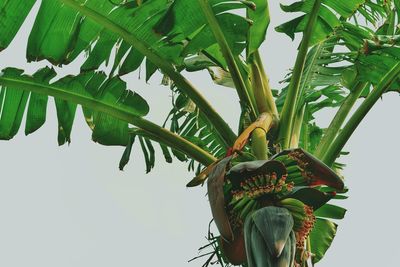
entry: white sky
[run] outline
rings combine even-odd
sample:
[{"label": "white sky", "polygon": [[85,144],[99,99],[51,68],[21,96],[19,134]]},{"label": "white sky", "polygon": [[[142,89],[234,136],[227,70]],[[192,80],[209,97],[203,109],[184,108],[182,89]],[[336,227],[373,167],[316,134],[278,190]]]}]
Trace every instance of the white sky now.
[{"label": "white sky", "polygon": [[[186,171],[186,164],[175,162],[171,165],[164,163],[161,154],[155,169],[147,176],[139,146],[134,149],[133,159],[124,172],[118,171],[118,162],[123,151],[122,147],[104,147],[90,141],[90,132],[79,111],[73,129],[71,146],[58,147],[56,137],[57,124],[53,105],[50,101],[47,121],[44,127],[26,138],[21,131],[16,138],[8,142],[0,141],[0,160],[1,164],[0,187],[0,265],[10,267],[45,267],[176,266],[201,266],[202,260],[188,264],[187,260],[197,255],[197,248],[205,243],[208,223],[211,217],[204,188],[186,189],[185,185],[192,175]],[[324,267],[349,266],[377,267],[396,266],[398,262],[397,256],[400,252],[398,224],[399,217],[396,198],[400,182],[396,167],[400,145],[398,137],[400,133],[397,117],[400,111],[398,94],[388,94],[370,113],[345,148],[352,153],[342,160],[349,165],[344,171],[351,197],[341,204],[349,210],[347,216],[340,224],[338,235],[326,257],[318,266]],[[277,1],[270,1],[273,18],[267,42],[262,49],[264,61],[274,87],[294,62],[296,45],[291,44],[289,38],[273,31],[273,27],[284,21],[286,16],[279,10]],[[236,130],[238,110],[235,92],[227,88],[214,86],[205,74],[189,76]],[[152,109],[149,118],[161,123],[170,107],[169,89],[159,86],[159,78],[153,78],[149,85],[137,80],[135,74],[127,77],[131,89],[135,90],[148,100]],[[27,35],[34,21],[31,15],[9,49],[0,54],[0,67],[14,66],[26,69],[30,73],[46,63],[24,63]],[[324,112],[318,119],[324,126],[329,123],[332,113]],[[63,69],[63,73],[77,73],[76,64]]]}]

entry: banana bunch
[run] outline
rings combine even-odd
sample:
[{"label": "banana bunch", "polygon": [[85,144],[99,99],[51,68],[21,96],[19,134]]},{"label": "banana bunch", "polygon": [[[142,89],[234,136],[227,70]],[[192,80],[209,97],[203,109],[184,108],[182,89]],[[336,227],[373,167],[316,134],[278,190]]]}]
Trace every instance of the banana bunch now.
[{"label": "banana bunch", "polygon": [[304,168],[307,164],[305,162],[303,165],[301,161],[297,161],[296,158],[291,156],[291,154],[284,154],[286,155],[281,155],[278,157],[273,160],[275,160],[279,161],[285,165],[288,174],[287,181],[294,184],[296,186],[303,186],[307,185],[309,181],[308,182],[309,179],[306,174],[306,172]]},{"label": "banana bunch", "polygon": [[[228,206],[232,212],[239,215],[238,217],[243,221],[251,212],[261,207],[261,201],[279,195],[284,195],[292,191],[294,186],[293,182],[286,183],[287,175],[278,176],[276,172],[270,172],[272,173],[261,174],[245,179],[241,182],[239,188],[230,192],[231,201],[229,202]],[[229,179],[225,182],[227,187],[231,188]]]},{"label": "banana bunch", "polygon": [[258,209],[259,207],[259,203],[254,199],[252,199],[246,196],[241,197],[243,198],[237,199],[232,199],[231,203],[229,204],[231,208],[232,214],[237,214],[238,219],[242,221],[253,211]]},{"label": "banana bunch", "polygon": [[295,231],[297,247],[303,247],[305,241],[312,229],[315,223],[315,217],[313,213],[313,208],[304,204],[302,201],[292,198],[287,198],[279,201],[278,205],[285,208],[290,211],[290,212],[293,217],[294,223],[293,230]]},{"label": "banana bunch", "polygon": [[252,199],[256,199],[262,196],[267,194],[271,194],[284,193],[292,190],[294,185],[293,183],[286,183],[287,176],[285,175],[278,178],[276,173],[272,172],[271,174],[260,174],[256,176],[247,179],[240,183],[241,188],[237,191],[233,191],[232,194],[234,199],[240,199],[245,195]]}]

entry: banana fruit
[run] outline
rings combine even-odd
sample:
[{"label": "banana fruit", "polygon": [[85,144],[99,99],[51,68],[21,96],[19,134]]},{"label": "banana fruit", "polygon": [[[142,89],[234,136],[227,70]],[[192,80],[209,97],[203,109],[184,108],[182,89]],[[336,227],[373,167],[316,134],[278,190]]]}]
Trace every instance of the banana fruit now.
[{"label": "banana fruit", "polygon": [[312,207],[305,205],[302,201],[292,198],[287,198],[279,201],[279,205],[289,210],[293,216],[294,222],[294,226],[293,228],[295,232],[297,244],[298,247],[303,247],[305,241],[312,229],[315,223],[315,218]]}]

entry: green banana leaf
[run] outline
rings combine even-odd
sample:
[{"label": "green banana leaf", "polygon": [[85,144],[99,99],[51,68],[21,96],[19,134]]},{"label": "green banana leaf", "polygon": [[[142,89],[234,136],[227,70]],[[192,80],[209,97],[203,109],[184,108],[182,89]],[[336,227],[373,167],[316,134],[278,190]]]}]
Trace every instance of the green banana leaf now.
[{"label": "green banana leaf", "polygon": [[75,115],[77,104],[82,104],[86,120],[92,131],[92,137],[94,141],[106,145],[127,145],[129,138],[129,129],[128,122],[116,119],[103,111],[116,111],[121,110],[133,116],[139,117],[144,116],[148,113],[149,107],[145,100],[137,94],[126,89],[125,82],[116,77],[110,79],[102,72],[90,72],[76,76],[67,76],[54,82],[49,82],[56,74],[54,70],[49,68],[41,69],[32,76],[24,75],[22,70],[11,68],[4,69],[0,78],[2,84],[0,94],[1,103],[0,108],[1,112],[0,123],[0,139],[9,139],[14,137],[21,125],[24,112],[27,108],[25,133],[30,134],[39,129],[45,122],[48,99],[47,95],[55,96],[55,102],[58,120],[58,141],[60,145],[70,141],[70,136]]},{"label": "green banana leaf", "polygon": [[1,18],[3,26],[0,29],[0,51],[6,48],[11,42],[17,33],[29,12],[37,0],[15,1],[10,1],[0,0],[0,14],[2,14]]},{"label": "green banana leaf", "polygon": [[247,14],[248,18],[252,20],[252,24],[249,30],[248,43],[248,54],[251,54],[258,49],[265,39],[267,30],[270,23],[269,5],[267,0],[253,0],[255,6],[255,10],[249,9],[247,10]]},{"label": "green banana leaf", "polygon": [[313,264],[319,262],[323,257],[328,249],[331,245],[336,234],[337,228],[336,224],[326,219],[318,218],[317,217],[314,227],[311,232],[309,237],[311,244],[311,251],[315,256],[312,257]]},{"label": "green banana leaf", "polygon": [[[79,0],[43,0],[29,37],[27,55],[28,61],[35,61],[46,59],[56,65],[71,63],[82,52],[87,52],[87,58],[80,68],[84,71],[96,70],[104,62],[114,65],[113,70],[119,69],[117,73],[124,74],[136,70],[143,59],[143,55],[125,41],[116,28],[121,27],[136,39],[138,46],[144,46],[162,58],[178,66],[183,65],[184,50],[193,52],[208,48],[216,42],[210,31],[205,26],[205,19],[202,13],[196,7],[196,2],[178,1],[158,0],[144,1],[139,5],[133,2],[123,5],[115,5],[112,1],[102,0],[83,1]],[[234,4],[229,1],[213,0],[213,5],[223,29],[227,36],[228,43],[234,44],[233,51],[238,55],[246,46],[247,35],[250,24],[246,19],[229,11],[239,8],[247,8],[245,4],[240,3]],[[18,3],[2,0],[0,4],[2,15],[6,19],[0,32],[0,50],[6,48],[14,37],[31,9],[35,1],[26,1]],[[173,40],[167,40],[160,33],[167,29],[161,29],[166,25],[171,26],[175,31]],[[111,51],[117,47],[117,55],[113,62],[109,62]],[[90,18],[77,12],[83,10],[90,13]],[[182,41],[190,38],[191,42],[184,47]],[[113,30],[105,27],[104,22],[112,25]],[[186,17],[190,15],[192,23],[187,23]],[[222,57],[215,54],[213,58]]]},{"label": "green banana leaf", "polygon": [[345,215],[347,210],[341,207],[334,205],[330,204],[326,204],[324,205],[314,212],[315,216],[320,217],[335,219],[343,219]]},{"label": "green banana leaf", "polygon": [[[226,149],[223,142],[220,137],[213,132],[213,127],[210,123],[187,96],[179,92],[176,88],[172,88],[171,92],[173,96],[172,107],[162,127],[167,127],[173,132],[192,142],[213,155],[217,158],[223,158],[226,153]],[[178,155],[178,160],[185,161],[189,160],[189,170],[195,170],[198,174],[203,166],[200,163],[195,169],[195,163],[193,159],[189,159],[184,155]],[[176,154],[178,152],[172,151]]]},{"label": "green banana leaf", "polygon": [[[366,18],[374,20],[365,10],[365,5],[373,1],[363,0],[349,0],[345,1],[339,0],[323,0],[319,11],[317,21],[315,26],[310,44],[312,46],[326,39],[337,28],[341,25],[341,19],[347,19],[353,16],[357,11]],[[283,11],[292,13],[295,12],[300,12],[305,14],[276,27],[276,30],[286,34],[293,39],[296,32],[303,32],[307,24],[315,0],[305,0],[303,1],[298,1],[289,5],[280,5]]]},{"label": "green banana leaf", "polygon": [[[93,132],[91,139],[105,145],[120,145],[127,146],[120,162],[121,169],[128,163],[135,140],[138,140],[146,161],[146,171],[151,171],[155,162],[154,137],[139,128],[131,128],[126,118],[139,118],[147,114],[149,107],[141,97],[128,90],[119,76],[137,70],[145,61],[146,81],[160,68],[166,65],[178,71],[185,69],[195,71],[217,66],[230,75],[215,39],[196,0],[162,0],[130,1],[119,6],[108,0],[42,0],[29,37],[27,53],[28,61],[48,60],[55,65],[69,64],[84,52],[87,56],[81,66],[81,75],[68,76],[53,82],[56,73],[47,67],[30,76],[17,69],[5,69],[0,78],[0,139],[10,139],[17,135],[26,113],[25,134],[36,132],[45,123],[49,95],[54,96],[58,122],[58,141],[60,145],[69,142],[78,104],[81,104],[86,121]],[[400,33],[395,24],[399,17],[399,1],[394,1],[393,6],[387,6],[392,1],[376,0],[324,0],[315,27],[300,86],[300,97],[296,104],[298,113],[304,107],[305,121],[300,144],[312,153],[324,131],[315,125],[313,115],[324,108],[341,104],[352,82],[360,80],[377,85],[384,75],[400,58],[398,37],[391,35]],[[233,53],[242,65],[246,63],[241,55],[246,48],[248,54],[255,52],[264,40],[269,23],[268,2],[264,0],[244,1],[209,0]],[[214,132],[213,126],[178,88],[172,88],[177,96],[165,124],[174,132],[219,158],[226,154],[226,149]],[[18,1],[0,0],[1,25],[0,30],[0,51],[7,48],[37,1],[32,0]],[[310,237],[312,250],[315,255],[312,262],[318,262],[329,247],[336,232],[336,225],[328,220],[318,218]],[[317,217],[341,219],[345,213],[345,209],[332,205],[322,205],[333,196],[311,188],[307,193],[296,191],[298,198],[316,208]],[[296,33],[304,30],[314,0],[304,0],[281,7],[286,12],[302,12],[301,16],[276,28],[293,38]],[[370,23],[375,23],[385,18],[384,22],[376,31],[368,30],[351,20],[360,15]],[[189,158],[179,151],[171,150],[158,140],[166,160],[170,162],[173,155],[184,162]],[[111,68],[111,72],[106,74],[95,71],[104,63]],[[280,92],[277,104],[281,105],[287,94],[285,89]],[[399,92],[400,80],[396,80],[389,90]],[[124,114],[124,120],[114,118],[115,113]],[[333,182],[342,188],[341,182],[335,176]],[[189,169],[195,169],[194,160],[190,160]],[[246,12],[247,17],[239,15],[237,10]],[[337,67],[337,63],[344,62],[349,65]],[[336,52],[342,48],[348,49],[343,52]],[[368,96],[369,89],[361,96]],[[355,71],[355,76],[346,76]],[[240,66],[245,73],[246,66]],[[284,82],[291,80],[289,75]]]}]

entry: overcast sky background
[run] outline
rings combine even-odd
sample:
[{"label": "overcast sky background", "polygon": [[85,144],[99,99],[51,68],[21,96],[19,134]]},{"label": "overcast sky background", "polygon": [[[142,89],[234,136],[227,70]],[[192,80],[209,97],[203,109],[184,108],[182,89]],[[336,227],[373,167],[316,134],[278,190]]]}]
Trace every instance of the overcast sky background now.
[{"label": "overcast sky background", "polygon": [[[186,262],[197,254],[197,249],[206,243],[207,226],[211,217],[205,188],[186,189],[185,185],[193,176],[186,171],[187,164],[177,162],[166,164],[159,152],[156,168],[149,174],[145,175],[145,167],[139,147],[135,147],[133,159],[124,172],[118,171],[118,162],[123,151],[122,147],[104,147],[90,141],[90,132],[79,110],[73,130],[71,146],[57,147],[57,124],[53,102],[49,102],[48,117],[45,126],[32,135],[25,137],[22,130],[12,141],[0,141],[1,174],[0,179],[0,265],[10,267],[62,267],[194,266],[201,266],[204,261]],[[344,172],[347,185],[350,189],[350,198],[340,204],[349,209],[346,218],[340,222],[339,230],[333,245],[319,266],[324,267],[349,266],[380,267],[397,266],[400,252],[398,224],[399,219],[397,195],[400,184],[397,170],[400,128],[399,123],[400,106],[398,94],[388,94],[373,109],[351,139],[345,149],[352,153],[340,160],[348,164]],[[277,86],[294,62],[297,44],[292,44],[288,37],[274,32],[273,28],[288,18],[279,9],[277,1],[270,1],[272,20],[267,41],[262,48],[262,55],[273,86]],[[207,74],[187,75],[212,102],[220,113],[236,129],[239,114],[237,97],[233,90],[213,85]],[[170,91],[165,87],[159,86],[160,80],[157,76],[146,85],[136,73],[125,77],[130,87],[147,99],[152,109],[148,118],[161,123],[170,107]],[[26,42],[38,5],[34,9],[10,47],[0,54],[0,67],[19,67],[30,73],[47,64],[43,62],[27,64],[25,58]],[[78,62],[59,70],[60,76],[79,71]],[[318,121],[324,126],[328,125],[333,112],[319,113]]]}]

